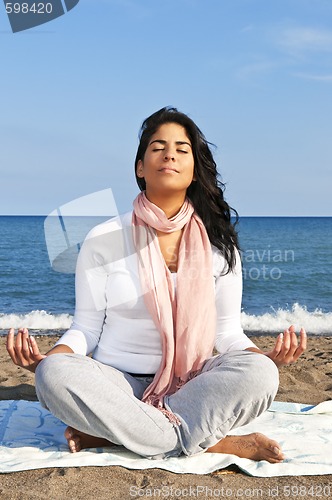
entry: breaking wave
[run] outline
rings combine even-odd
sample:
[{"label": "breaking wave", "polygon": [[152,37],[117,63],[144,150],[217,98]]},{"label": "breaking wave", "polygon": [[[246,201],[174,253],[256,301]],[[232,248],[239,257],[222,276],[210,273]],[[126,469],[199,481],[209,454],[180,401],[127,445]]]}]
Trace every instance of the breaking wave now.
[{"label": "breaking wave", "polygon": [[38,310],[23,314],[0,314],[0,330],[6,330],[12,327],[17,328],[25,327],[34,330],[65,330],[70,327],[72,320],[72,316],[69,314],[52,314],[42,310]]},{"label": "breaking wave", "polygon": [[278,309],[271,312],[260,315],[253,315],[243,312],[241,315],[242,328],[247,332],[268,333],[277,332],[281,332],[287,327],[293,324],[298,332],[301,327],[304,327],[309,334],[332,335],[332,312],[325,313],[320,309],[309,312],[306,307],[295,303],[291,309]]},{"label": "breaking wave", "polygon": [[[244,312],[241,313],[241,321],[243,329],[249,333],[254,332],[258,334],[270,333],[283,331],[287,326],[294,325],[297,331],[303,326],[309,334],[326,335],[332,335],[332,312],[324,312],[320,309],[309,312],[306,307],[296,303],[289,309],[280,309],[259,315],[255,315]],[[73,318],[72,315],[66,313],[60,314],[52,314],[42,310],[36,310],[25,314],[0,314],[0,330],[5,331],[12,327],[15,328],[25,327],[34,330],[44,331],[50,334],[57,331],[66,330],[70,327]]]}]

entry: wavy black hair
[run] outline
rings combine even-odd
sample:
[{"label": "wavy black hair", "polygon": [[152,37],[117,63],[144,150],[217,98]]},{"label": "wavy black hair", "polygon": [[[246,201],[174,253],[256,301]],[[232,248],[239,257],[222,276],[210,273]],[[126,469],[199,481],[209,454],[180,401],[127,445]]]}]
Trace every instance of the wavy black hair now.
[{"label": "wavy black hair", "polygon": [[[146,188],[145,179],[137,176],[137,165],[139,160],[143,161],[151,136],[155,134],[161,125],[168,123],[175,123],[184,127],[191,142],[194,161],[194,171],[195,179],[187,189],[187,196],[192,203],[196,212],[203,221],[211,243],[221,251],[227,262],[227,273],[234,268],[236,258],[235,249],[239,249],[238,237],[235,228],[238,218],[237,212],[227,204],[224,198],[225,185],[220,181],[217,166],[210,148],[212,144],[208,142],[203,134],[191,118],[173,107],[164,107],[144,120],[139,133],[139,144],[135,161],[135,172],[137,184],[142,192]],[[230,220],[233,213],[234,223]]]}]

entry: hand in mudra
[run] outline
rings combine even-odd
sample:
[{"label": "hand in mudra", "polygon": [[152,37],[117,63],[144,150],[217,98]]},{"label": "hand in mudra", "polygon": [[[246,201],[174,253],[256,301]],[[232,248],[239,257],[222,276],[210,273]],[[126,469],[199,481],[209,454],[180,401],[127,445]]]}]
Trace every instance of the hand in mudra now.
[{"label": "hand in mudra", "polygon": [[6,348],[11,358],[15,365],[22,367],[30,371],[34,372],[37,366],[46,356],[41,354],[36,341],[34,337],[30,336],[28,330],[24,328],[19,329],[15,338],[15,330],[11,328],[7,336]]},{"label": "hand in mudra", "polygon": [[301,355],[306,349],[307,343],[307,336],[303,327],[300,331],[300,336],[299,341],[294,327],[295,326],[291,326],[278,336],[273,350],[263,353],[275,362],[274,363],[279,367],[296,362]]}]

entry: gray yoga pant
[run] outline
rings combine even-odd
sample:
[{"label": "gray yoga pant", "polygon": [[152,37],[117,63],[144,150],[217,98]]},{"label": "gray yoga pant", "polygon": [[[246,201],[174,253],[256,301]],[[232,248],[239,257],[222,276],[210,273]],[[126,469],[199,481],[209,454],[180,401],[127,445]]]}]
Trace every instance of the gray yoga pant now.
[{"label": "gray yoga pant", "polygon": [[140,400],[144,391],[151,381],[152,377],[135,377],[85,356],[74,354],[56,354],[49,356],[40,362],[36,370],[36,389],[38,398],[42,405],[67,425],[90,435],[101,437],[145,457],[157,459],[185,454],[192,455],[203,452],[227,435],[230,430],[247,424],[267,409],[274,399],[278,386],[278,371],[274,363],[264,355],[248,351],[235,351],[222,355],[218,355],[208,359],[202,369],[201,373],[181,387],[176,393],[165,398],[165,406],[179,418],[181,425],[173,425],[162,412]]}]

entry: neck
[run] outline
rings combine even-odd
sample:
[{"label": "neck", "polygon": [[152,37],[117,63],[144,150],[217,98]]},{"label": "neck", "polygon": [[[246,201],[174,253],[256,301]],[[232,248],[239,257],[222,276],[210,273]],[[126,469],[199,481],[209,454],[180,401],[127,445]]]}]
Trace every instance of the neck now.
[{"label": "neck", "polygon": [[161,196],[160,194],[156,195],[147,191],[146,190],[146,195],[147,199],[163,210],[168,219],[172,218],[174,216],[178,213],[182,206],[185,200],[185,194],[181,193],[170,195]]}]

